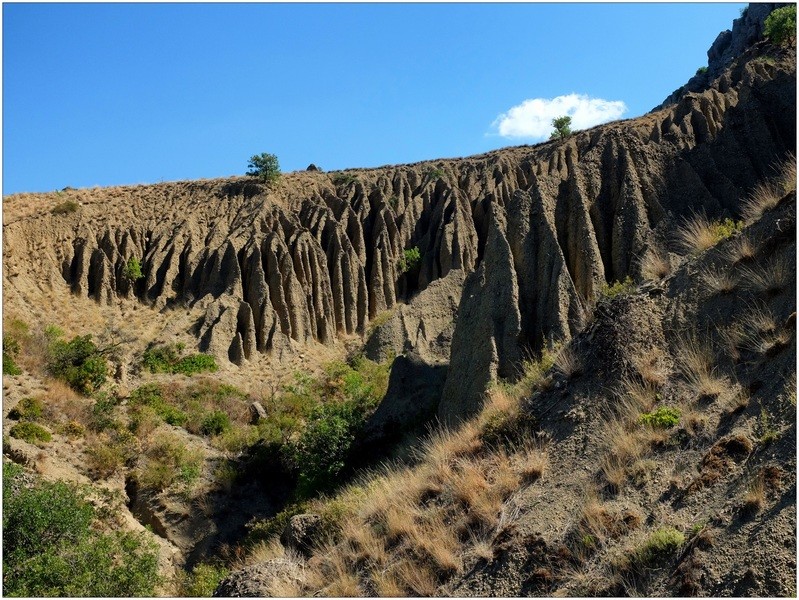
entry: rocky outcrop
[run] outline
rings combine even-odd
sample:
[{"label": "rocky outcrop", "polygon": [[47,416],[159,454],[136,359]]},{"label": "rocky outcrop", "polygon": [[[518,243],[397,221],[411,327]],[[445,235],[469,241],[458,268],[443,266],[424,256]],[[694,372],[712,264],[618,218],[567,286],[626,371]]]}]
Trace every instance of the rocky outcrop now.
[{"label": "rocky outcrop", "polygon": [[717,37],[707,52],[708,62],[706,69],[701,69],[682,86],[674,92],[660,105],[652,110],[657,110],[676,103],[685,92],[698,92],[708,89],[714,80],[723,74],[733,61],[745,53],[747,49],[763,38],[763,29],[764,21],[772,11],[788,4],[770,3],[750,3],[744,10],[739,18],[734,20],[732,30],[723,30]]},{"label": "rocky outcrop", "polygon": [[302,570],[296,562],[287,559],[276,558],[235,571],[221,581],[214,592],[212,597],[268,597],[281,596],[277,592],[280,588],[276,587],[277,583],[295,582],[299,584],[302,580]]}]

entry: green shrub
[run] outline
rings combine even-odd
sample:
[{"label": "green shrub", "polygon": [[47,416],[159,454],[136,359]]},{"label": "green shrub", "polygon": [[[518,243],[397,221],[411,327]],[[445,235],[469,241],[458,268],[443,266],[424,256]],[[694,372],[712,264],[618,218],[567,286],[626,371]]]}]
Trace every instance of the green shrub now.
[{"label": "green shrub", "polygon": [[37,421],[43,417],[43,403],[39,398],[26,397],[21,399],[15,407],[9,411],[9,418],[17,420]]},{"label": "green shrub", "polygon": [[723,221],[713,223],[714,233],[718,241],[725,239],[741,231],[745,225],[743,221],[736,222],[729,218],[728,218]]},{"label": "green shrub", "polygon": [[127,262],[124,268],[123,273],[124,277],[130,281],[133,282],[144,277],[142,272],[141,265],[140,261],[135,257],[131,257]]},{"label": "green shrub", "polygon": [[186,356],[180,359],[174,366],[173,373],[179,374],[190,375],[203,372],[214,372],[218,370],[218,367],[213,356],[199,353]]},{"label": "green shrub", "polygon": [[12,426],[9,432],[10,436],[30,443],[45,442],[50,442],[52,437],[49,431],[43,427],[35,423],[27,421],[23,421]]},{"label": "green shrub", "polygon": [[679,422],[681,412],[678,408],[672,407],[660,407],[650,413],[644,413],[639,416],[639,422],[645,425],[657,428],[670,428],[676,426]]},{"label": "green shrub", "polygon": [[231,423],[227,414],[222,411],[214,411],[204,417],[200,430],[202,434],[209,436],[219,435],[231,428]]},{"label": "green shrub", "polygon": [[300,501],[288,505],[274,516],[270,518],[257,520],[247,524],[248,532],[244,542],[248,545],[253,545],[280,535],[285,529],[292,517],[301,514],[307,513],[311,507],[306,501]]},{"label": "green shrub", "polygon": [[188,417],[186,413],[179,408],[168,403],[162,396],[161,390],[157,384],[147,384],[135,390],[131,393],[130,401],[133,406],[147,406],[153,409],[157,415],[167,423],[176,426],[182,426],[186,424]]},{"label": "green shrub", "polygon": [[763,29],[764,36],[777,45],[794,45],[796,40],[796,5],[792,4],[775,10],[765,19]]},{"label": "green shrub", "polygon": [[119,424],[115,417],[116,407],[119,403],[119,399],[109,394],[98,394],[95,398],[95,402],[92,408],[88,425],[91,430],[97,432],[101,432],[107,429],[117,429]]},{"label": "green shrub", "polygon": [[398,262],[398,269],[400,273],[406,273],[415,269],[420,264],[421,258],[419,247],[413,247],[404,251]]},{"label": "green shrub", "polygon": [[445,176],[444,170],[432,168],[427,171],[427,176],[430,181],[435,181]]},{"label": "green shrub", "polygon": [[6,596],[36,597],[49,596],[75,597],[79,596],[114,597],[152,596],[158,583],[158,555],[156,546],[142,535],[115,532],[110,534],[97,533],[91,526],[97,514],[78,489],[62,482],[37,482],[32,487],[17,486],[15,482],[21,470],[3,466],[3,591]]},{"label": "green shrub", "polygon": [[601,297],[609,299],[612,299],[618,296],[631,294],[635,289],[635,285],[632,279],[628,276],[622,281],[616,281],[612,284],[605,284],[600,291]]},{"label": "green shrub", "polygon": [[49,350],[50,357],[47,365],[47,369],[51,375],[65,381],[75,390],[84,394],[90,394],[98,389],[105,383],[107,375],[107,364],[104,357],[91,340],[91,335],[74,337],[69,343],[56,338],[51,344]]},{"label": "green shrub", "polygon": [[345,173],[337,173],[333,178],[333,183],[340,186],[347,185],[354,182],[358,181],[357,177],[351,174]]},{"label": "green shrub", "polygon": [[3,374],[12,376],[21,374],[21,370],[16,363],[16,357],[18,356],[20,348],[19,343],[14,337],[7,335],[3,335],[2,346]]},{"label": "green shrub", "polygon": [[56,205],[51,211],[52,214],[57,215],[61,215],[73,213],[78,210],[79,206],[75,201],[67,200],[63,202]]},{"label": "green shrub", "polygon": [[685,541],[685,535],[679,531],[671,527],[659,528],[654,532],[633,552],[632,559],[633,563],[638,566],[653,567],[665,560],[679,549]]},{"label": "green shrub", "polygon": [[156,346],[152,345],[145,350],[142,361],[144,367],[153,373],[183,374],[189,376],[195,373],[208,372],[214,372],[218,370],[214,357],[206,354],[194,354],[183,357],[178,356],[183,349],[183,344],[173,344]]},{"label": "green shrub", "polygon": [[190,450],[178,435],[170,432],[163,432],[157,435],[147,450],[140,465],[136,471],[136,479],[143,488],[159,491],[165,489],[177,480],[190,484],[199,475],[202,463],[204,459],[201,453]]},{"label": "green shrub", "polygon": [[555,128],[550,137],[551,140],[558,139],[563,139],[571,135],[571,116],[562,116],[553,118],[551,125]]},{"label": "green shrub", "polygon": [[259,155],[253,155],[249,160],[248,165],[249,171],[245,174],[257,177],[266,183],[272,183],[278,180],[280,176],[280,168],[277,156],[269,153],[262,153]]},{"label": "green shrub", "polygon": [[181,595],[185,597],[212,597],[215,590],[219,583],[229,574],[230,570],[222,566],[217,566],[209,564],[199,564],[194,567],[191,573],[187,575],[186,579],[182,586]]}]

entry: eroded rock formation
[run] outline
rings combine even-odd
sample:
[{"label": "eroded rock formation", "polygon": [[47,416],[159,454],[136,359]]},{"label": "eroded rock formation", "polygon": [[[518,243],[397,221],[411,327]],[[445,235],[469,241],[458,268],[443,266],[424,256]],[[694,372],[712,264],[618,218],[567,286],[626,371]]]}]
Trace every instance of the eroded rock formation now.
[{"label": "eroded rock formation", "polygon": [[[73,293],[105,304],[132,297],[160,312],[200,306],[205,315],[192,327],[200,348],[241,365],[258,354],[315,342],[330,344],[344,334],[364,333],[370,320],[456,270],[467,276],[452,337],[452,360],[440,415],[446,417],[477,409],[485,384],[494,376],[513,377],[524,352],[536,352],[551,339],[569,337],[581,323],[583,303],[595,298],[603,284],[639,274],[639,258],[657,231],[671,227],[684,216],[703,211],[716,217],[737,216],[742,197],[793,147],[795,138],[795,65],[789,56],[760,60],[763,46],[755,46],[739,57],[703,92],[685,94],[672,106],[633,120],[608,124],[574,134],[565,140],[501,150],[475,157],[327,174],[316,170],[289,174],[270,189],[247,178],[100,189],[72,215],[41,214],[5,220],[5,290],[67,285]],[[420,265],[403,273],[400,264],[405,250],[419,248]],[[128,260],[141,259],[144,278],[132,282],[125,274]],[[414,344],[430,342],[430,335],[414,333]]]}]

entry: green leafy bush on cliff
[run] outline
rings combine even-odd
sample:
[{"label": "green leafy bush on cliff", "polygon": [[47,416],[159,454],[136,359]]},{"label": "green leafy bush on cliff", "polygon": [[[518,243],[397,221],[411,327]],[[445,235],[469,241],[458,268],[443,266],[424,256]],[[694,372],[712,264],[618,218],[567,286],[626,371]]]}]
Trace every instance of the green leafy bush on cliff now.
[{"label": "green leafy bush on cliff", "polygon": [[213,356],[200,353],[181,357],[180,353],[184,349],[182,344],[151,345],[145,351],[142,358],[142,365],[152,373],[165,373],[190,375],[203,372],[215,372],[218,368]]},{"label": "green leafy bush on cliff", "polygon": [[780,45],[795,45],[796,41],[796,5],[792,4],[782,8],[776,9],[765,19],[763,28],[764,36],[774,43]]},{"label": "green leafy bush on cliff", "polygon": [[97,513],[79,489],[63,482],[38,482],[26,487],[19,480],[23,470],[17,465],[3,464],[3,591],[5,596],[28,597],[56,596],[73,597],[81,596],[116,597],[153,596],[159,580],[157,572],[158,556],[156,546],[142,534],[116,532],[102,533],[97,530]]},{"label": "green leafy bush on cliff", "polygon": [[64,380],[75,390],[84,394],[90,394],[96,391],[105,383],[107,375],[107,363],[101,352],[91,340],[91,335],[77,336],[68,342],[57,338],[50,344],[47,369],[54,377]]},{"label": "green leafy bush on cliff", "polygon": [[413,247],[404,251],[398,262],[398,269],[400,273],[406,273],[415,269],[420,264],[421,258],[419,247]]}]

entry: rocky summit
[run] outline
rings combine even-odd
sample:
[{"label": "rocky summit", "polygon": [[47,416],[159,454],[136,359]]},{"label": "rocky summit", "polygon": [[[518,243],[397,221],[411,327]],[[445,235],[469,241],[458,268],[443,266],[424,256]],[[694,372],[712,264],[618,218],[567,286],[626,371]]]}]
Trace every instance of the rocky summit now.
[{"label": "rocky summit", "polygon": [[[66,479],[119,493],[120,529],[155,532],[164,594],[191,595],[187,577],[216,569],[216,595],[426,595],[485,596],[686,595],[779,596],[796,594],[796,382],[795,370],[796,49],[763,39],[764,19],[782,4],[753,4],[708,50],[709,67],[642,117],[605,124],[538,145],[507,148],[472,157],[331,172],[309,167],[268,184],[251,177],[14,195],[3,199],[4,357],[16,358],[20,373],[4,374],[4,456],[48,479]],[[98,385],[77,385],[56,365],[70,337],[92,335],[107,375]],[[14,434],[21,422],[37,423],[52,438],[48,442]],[[203,360],[213,362],[213,376],[185,372]],[[23,415],[36,399],[44,406],[38,418]],[[166,455],[177,475],[160,477]],[[386,368],[379,385],[366,377]],[[84,366],[73,351],[71,367]]]}]

